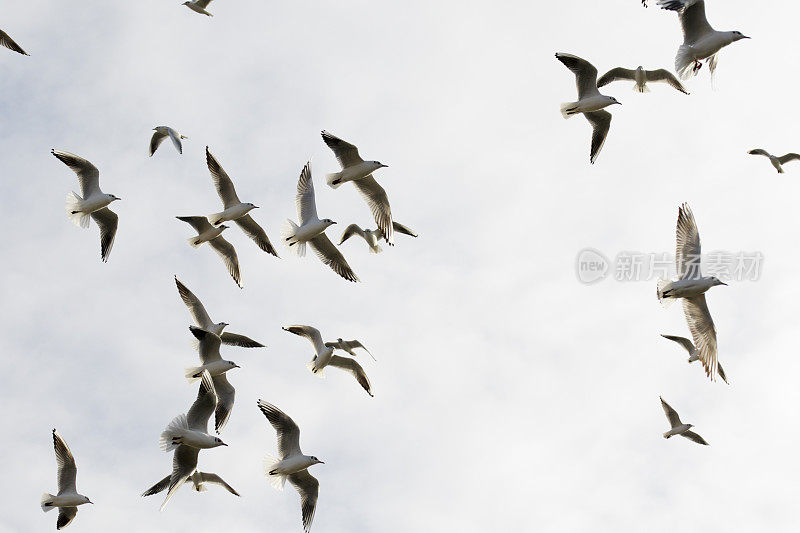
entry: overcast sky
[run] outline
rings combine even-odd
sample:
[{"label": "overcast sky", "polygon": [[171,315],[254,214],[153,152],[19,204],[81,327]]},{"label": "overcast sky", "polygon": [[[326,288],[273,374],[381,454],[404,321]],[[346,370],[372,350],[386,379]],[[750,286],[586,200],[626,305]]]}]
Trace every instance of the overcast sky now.
[{"label": "overcast sky", "polygon": [[[601,72],[616,66],[671,69],[681,35],[676,15],[631,0],[562,2],[403,1],[276,2],[219,0],[209,6],[215,18],[199,16],[172,0],[134,2],[30,0],[6,4],[1,27],[31,54],[30,58],[0,48],[0,159],[4,184],[0,208],[6,219],[0,311],[4,424],[0,532],[47,531],[56,518],[39,510],[40,493],[57,490],[51,428],[58,428],[78,461],[78,490],[97,504],[82,507],[70,531],[301,531],[299,497],[293,489],[276,492],[262,475],[262,457],[277,452],[275,433],[255,405],[259,398],[275,404],[300,424],[302,449],[326,462],[311,469],[321,486],[313,532],[527,531],[672,531],[679,529],[793,531],[798,523],[797,384],[797,205],[800,163],[789,163],[784,176],[746,150],[800,151],[796,113],[798,5],[711,0],[707,13],[713,26],[753,36],[722,51],[713,91],[706,68],[687,84],[691,97],[659,84],[642,96],[622,82],[603,89],[619,99],[606,144],[594,167],[589,161],[590,126],[582,116],[563,121],[558,103],[575,99],[574,77],[553,55],[570,52],[592,61]],[[374,227],[369,211],[351,185],[332,190],[323,181],[338,165],[318,134],[323,128],[356,144],[364,157],[390,165],[377,175],[389,194],[395,219],[420,232],[418,240],[396,235],[396,246],[376,256],[358,239],[340,247],[363,284],[346,283],[311,255],[299,260],[279,245],[280,260],[263,253],[235,227],[226,233],[239,255],[245,289],[238,290],[213,251],[188,247],[191,228],[173,218],[221,210],[202,154],[207,144],[234,181],[241,199],[263,206],[254,215],[277,245],[282,220],[295,217],[294,196],[300,168],[312,157],[318,212],[340,223],[327,231],[335,240],[349,222]],[[591,246],[612,259],[620,252],[673,253],[677,207],[685,201],[693,208],[705,250],[762,253],[761,279],[713,289],[707,299],[718,329],[719,355],[732,385],[711,384],[661,332],[689,336],[680,305],[664,311],[655,299],[655,281],[579,283],[574,267],[579,250]],[[231,446],[201,452],[199,469],[218,473],[243,495],[240,500],[215,487],[200,495],[183,487],[160,514],[161,496],[142,498],[138,494],[171,471],[171,456],[158,449],[159,434],[173,417],[187,410],[197,393],[183,378],[183,367],[198,364],[190,343],[189,316],[174,287],[174,274],[202,299],[213,319],[267,344],[261,351],[223,347],[222,356],[241,365],[228,376],[237,390],[236,407],[221,437]],[[108,264],[100,262],[98,229],[77,229],[64,214],[64,196],[79,187],[73,173],[48,152],[53,148],[75,152],[100,168],[102,190],[120,196],[118,236]],[[360,338],[379,360],[360,356],[376,395],[370,399],[350,376],[332,369],[324,382],[307,372],[312,346],[279,328],[294,323],[314,325],[327,338]],[[669,428],[657,399],[661,394],[712,446],[660,437]],[[182,157],[166,142],[152,159],[146,155],[152,127],[166,124],[188,136]]]}]

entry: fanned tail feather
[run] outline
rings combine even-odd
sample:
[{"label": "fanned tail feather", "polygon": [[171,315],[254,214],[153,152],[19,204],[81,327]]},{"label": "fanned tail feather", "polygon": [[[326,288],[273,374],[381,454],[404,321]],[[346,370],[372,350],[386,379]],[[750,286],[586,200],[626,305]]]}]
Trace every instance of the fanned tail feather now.
[{"label": "fanned tail feather", "polygon": [[659,301],[664,308],[670,307],[675,300],[675,298],[667,297],[663,295],[663,288],[671,282],[667,279],[659,279],[657,283],[657,296]]},{"label": "fanned tail feather", "polygon": [[56,508],[56,507],[52,505],[53,500],[55,496],[48,493],[44,493],[41,498],[41,507],[44,512],[48,512]]},{"label": "fanned tail feather", "polygon": [[187,380],[190,384],[196,382],[202,378],[202,367],[185,367],[185,376]]},{"label": "fanned tail feather", "polygon": [[335,189],[339,187],[342,184],[341,179],[341,173],[329,173],[331,174],[326,174],[326,178],[327,184],[331,187]]},{"label": "fanned tail feather", "polygon": [[296,239],[296,234],[299,226],[291,220],[287,219],[281,229],[281,240],[297,257],[304,257],[306,254],[306,243]]},{"label": "fanned tail feather", "polygon": [[78,226],[84,228],[88,228],[90,223],[90,214],[81,212],[81,205],[83,201],[81,197],[74,192],[69,192],[66,197],[66,203],[65,208],[68,216],[71,221]]},{"label": "fanned tail feather", "polygon": [[216,226],[222,222],[223,222],[222,218],[223,218],[221,213],[216,213],[212,214],[207,216],[209,217],[207,217],[209,221],[212,226]]},{"label": "fanned tail feather", "polygon": [[286,476],[271,473],[280,462],[280,460],[271,455],[267,454],[263,460],[264,472],[272,486],[278,490],[283,490],[286,480]]},{"label": "fanned tail feather", "polygon": [[574,115],[578,113],[577,110],[577,102],[568,102],[560,104],[560,110],[563,117],[567,119]]},{"label": "fanned tail feather", "polygon": [[690,47],[685,45],[681,45],[678,50],[675,61],[675,70],[681,80],[686,80],[697,74],[694,68],[694,64],[695,62],[692,56]]},{"label": "fanned tail feather", "polygon": [[160,437],[159,445],[162,450],[167,452],[176,449],[180,443],[182,431],[189,429],[188,422],[184,413],[175,417],[168,425]]}]

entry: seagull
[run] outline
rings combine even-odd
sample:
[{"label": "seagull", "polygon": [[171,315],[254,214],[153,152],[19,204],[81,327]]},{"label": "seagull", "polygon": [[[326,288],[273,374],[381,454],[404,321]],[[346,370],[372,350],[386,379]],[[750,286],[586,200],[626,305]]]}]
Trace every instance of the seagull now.
[{"label": "seagull", "polygon": [[220,434],[229,419],[235,399],[235,389],[229,382],[226,375],[227,371],[233,368],[239,368],[239,366],[231,361],[222,360],[220,353],[221,338],[215,334],[190,325],[190,330],[198,341],[200,357],[203,365],[199,367],[187,368],[185,376],[191,384],[198,379],[202,378],[203,373],[207,372],[211,375],[214,387],[218,397],[215,413],[215,430]]},{"label": "seagull", "polygon": [[748,154],[755,155],[761,155],[767,157],[776,169],[778,173],[784,173],[782,165],[788,162],[795,160],[800,159],[800,154],[794,153],[788,153],[779,157],[771,154],[763,149],[758,148],[749,151]]},{"label": "seagull", "polygon": [[611,70],[598,79],[597,84],[597,88],[602,87],[616,81],[625,80],[630,80],[635,82],[633,90],[642,93],[650,92],[647,82],[665,82],[677,90],[685,94],[690,94],[675,76],[665,69],[651,70],[645,70],[641,65],[634,70],[618,67]]},{"label": "seagull", "polygon": [[259,399],[257,404],[277,433],[280,459],[267,455],[264,460],[264,468],[271,485],[277,489],[282,490],[287,479],[299,492],[301,500],[303,526],[306,533],[310,531],[315,512],[319,489],[319,481],[308,472],[309,466],[325,463],[316,457],[304,455],[300,449],[299,440],[299,428],[291,418],[275,406]]},{"label": "seagull", "polygon": [[248,348],[262,348],[266,346],[246,336],[234,333],[222,332],[229,324],[224,322],[213,323],[201,301],[175,276],[176,285],[180,296],[184,303],[188,308],[197,326],[202,329],[220,337],[222,344]]},{"label": "seagull", "polygon": [[162,142],[168,137],[171,139],[173,144],[179,153],[182,154],[182,146],[181,139],[187,139],[189,138],[179,133],[171,127],[165,126],[158,126],[153,129],[155,132],[151,139],[149,153],[151,158]]},{"label": "seagull", "polygon": [[90,218],[94,220],[100,229],[101,251],[101,258],[103,262],[107,262],[114,242],[118,224],[118,215],[110,210],[107,206],[120,198],[112,194],[106,194],[101,191],[99,185],[99,170],[88,161],[76,155],[66,152],[53,149],[51,153],[78,175],[82,197],[71,191],[66,198],[66,210],[69,218],[77,225],[84,228],[88,228]]},{"label": "seagull", "polygon": [[695,344],[699,352],[698,356],[704,367],[707,375],[714,381],[714,376],[717,372],[717,348],[716,329],[706,303],[705,292],[715,285],[728,285],[713,276],[704,278],[701,274],[701,247],[699,234],[692,211],[685,202],[679,210],[676,233],[676,267],[679,279],[675,281],[661,279],[658,283],[657,292],[658,300],[667,306],[677,299],[682,299],[685,316]]},{"label": "seagull", "polygon": [[88,498],[78,493],[76,487],[76,464],[73,456],[66,443],[57,431],[53,428],[52,433],[57,464],[58,494],[54,495],[45,492],[41,499],[41,508],[45,513],[58,507],[59,511],[57,522],[58,531],[70,524],[77,514],[77,506],[87,503],[93,504]]},{"label": "seagull", "polygon": [[197,398],[186,415],[180,415],[171,422],[161,436],[160,443],[161,448],[165,451],[175,450],[173,458],[173,471],[170,477],[167,496],[161,506],[162,512],[170,499],[196,469],[200,449],[204,449],[227,445],[219,438],[209,435],[207,429],[208,420],[215,409],[217,402],[217,397],[211,377],[208,372],[204,372]]},{"label": "seagull", "polygon": [[370,396],[374,396],[372,392],[370,383],[362,367],[354,360],[349,358],[333,355],[334,347],[324,343],[320,331],[313,327],[302,325],[284,326],[282,329],[286,331],[305,338],[311,342],[314,347],[316,353],[312,360],[306,365],[312,373],[322,378],[325,378],[324,369],[329,366],[342,369],[353,375],[361,386]]},{"label": "seagull", "polygon": [[223,224],[215,227],[211,225],[207,218],[203,216],[186,216],[176,218],[189,224],[198,232],[198,236],[188,239],[189,244],[194,248],[197,248],[207,241],[211,247],[222,259],[229,273],[238,286],[242,288],[237,254],[232,244],[223,238],[220,234],[229,227]]},{"label": "seagull", "polygon": [[[681,345],[689,354],[688,362],[690,363],[699,360],[699,350],[697,350],[691,340],[684,337],[661,334],[661,336],[667,339],[675,342]],[[717,363],[717,371],[722,380],[728,385],[728,381],[725,372],[720,362]]]},{"label": "seagull", "polygon": [[[192,483],[194,491],[203,492],[208,491],[204,484],[213,484],[220,485],[236,497],[241,495],[219,476],[217,474],[202,472],[196,470],[191,476],[186,479],[184,483]],[[159,493],[165,490],[169,487],[171,477],[171,473],[150,488],[140,495],[144,497]]]},{"label": "seagull", "polygon": [[750,39],[738,31],[730,31],[720,32],[713,29],[708,22],[706,17],[704,0],[658,0],[658,5],[664,9],[678,12],[684,36],[684,42],[679,48],[675,61],[675,69],[681,79],[688,79],[699,71],[702,65],[700,61],[705,59],[712,76],[716,68],[718,52],[725,46],[742,39]]},{"label": "seagull", "polygon": [[24,55],[29,56],[29,54],[22,49],[6,32],[0,30],[0,45],[14,51]]},{"label": "seagull", "polygon": [[186,6],[190,9],[198,13],[213,17],[213,14],[209,13],[206,9],[212,0],[190,0],[181,4]]},{"label": "seagull", "polygon": [[[356,224],[350,224],[345,230],[340,238],[339,245],[343,244],[347,240],[354,235],[358,235],[364,239],[369,246],[370,252],[376,254],[382,252],[382,248],[377,244],[383,237],[382,232],[378,229],[373,230],[369,229],[365,230]],[[411,229],[399,223],[393,221],[392,224],[394,232],[405,234],[416,238],[418,235]]]},{"label": "seagull", "polygon": [[582,112],[593,128],[590,156],[590,163],[594,164],[602,148],[607,136],[612,118],[611,114],[602,108],[615,104],[622,104],[613,97],[600,94],[597,87],[597,69],[589,62],[574,55],[562,53],[555,53],[556,58],[575,74],[578,93],[578,101],[561,104],[561,112],[565,119]]},{"label": "seagull", "polygon": [[384,238],[389,245],[393,245],[391,208],[385,190],[380,186],[372,175],[374,171],[388,166],[376,161],[365,161],[360,157],[357,147],[325,131],[321,131],[322,137],[327,146],[333,151],[342,168],[340,172],[326,175],[328,185],[335,189],[344,183],[351,181],[368,204],[374,219]]},{"label": "seagull", "polygon": [[709,445],[701,436],[689,430],[694,426],[691,424],[686,424],[682,423],[677,412],[664,401],[663,398],[660,398],[663,409],[667,418],[671,425],[671,429],[663,434],[663,436],[666,440],[675,435],[679,435],[702,445]]},{"label": "seagull", "polygon": [[305,256],[307,242],[322,262],[329,266],[340,276],[349,281],[358,282],[358,278],[352,270],[341,253],[336,248],[324,232],[330,226],[337,223],[329,219],[320,220],[317,214],[314,189],[312,180],[310,160],[304,167],[300,175],[297,188],[296,205],[300,225],[295,224],[292,220],[287,220],[282,229],[281,236],[284,243],[300,257]]},{"label": "seagull", "polygon": [[336,342],[326,342],[324,346],[331,348],[342,350],[348,353],[354,357],[358,356],[357,355],[354,350],[356,348],[361,348],[365,350],[374,360],[376,360],[369,350],[358,340],[354,340],[346,341],[339,337]]}]

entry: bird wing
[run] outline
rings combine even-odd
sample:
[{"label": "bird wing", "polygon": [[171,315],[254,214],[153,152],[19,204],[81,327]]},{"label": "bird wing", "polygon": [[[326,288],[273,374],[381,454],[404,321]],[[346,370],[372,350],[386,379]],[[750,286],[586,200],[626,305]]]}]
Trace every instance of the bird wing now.
[{"label": "bird wing", "polygon": [[299,443],[299,428],[291,418],[275,406],[258,399],[258,407],[266,417],[277,433],[278,441],[278,447],[282,458],[298,454],[302,454]]},{"label": "bird wing", "polygon": [[347,371],[355,377],[358,382],[370,396],[373,396],[371,386],[368,377],[360,364],[352,358],[333,355],[328,365]]},{"label": "bird wing", "polygon": [[151,158],[163,141],[168,135],[156,130],[154,132],[150,142],[149,154]]},{"label": "bird wing", "polygon": [[168,488],[170,483],[171,475],[167,475],[167,476],[142,493],[141,496],[144,497],[156,494],[162,492]]},{"label": "bird wing", "polygon": [[268,238],[264,229],[248,214],[247,214],[233,221],[242,229],[243,232],[257,244],[260,249],[274,256],[279,257],[275,249]]},{"label": "bird wing", "polygon": [[359,154],[356,146],[345,141],[323,130],[321,133],[323,139],[326,144],[333,152],[343,169],[364,162]]},{"label": "bird wing", "polygon": [[344,231],[340,239],[339,244],[340,245],[354,235],[358,235],[362,237],[366,241],[368,240],[364,231],[361,227],[356,224],[349,224]]},{"label": "bird wing", "polygon": [[748,150],[748,154],[753,155],[761,155],[767,157],[771,157],[771,154],[764,150],[764,149],[756,148],[758,149],[753,149],[749,151]]},{"label": "bird wing", "polygon": [[208,327],[213,324],[211,319],[199,298],[194,295],[186,286],[175,277],[176,285],[180,296],[198,326],[203,327]]},{"label": "bird wing", "polygon": [[77,470],[74,458],[66,443],[57,431],[54,428],[52,432],[57,465],[58,494],[77,492],[76,487],[76,476]]},{"label": "bird wing", "polygon": [[311,326],[303,325],[292,325],[283,327],[284,330],[307,339],[312,343],[317,354],[320,354],[325,351],[326,346],[318,329]]},{"label": "bird wing", "polygon": [[672,428],[682,425],[682,423],[677,412],[662,399],[664,398],[660,398],[663,410]]},{"label": "bird wing", "polygon": [[694,351],[695,347],[691,340],[684,337],[670,335],[666,335],[662,334],[661,336],[667,339],[675,342],[679,344],[691,355]]},{"label": "bird wing", "polygon": [[635,80],[635,71],[621,67],[616,67],[606,73],[597,80],[597,88],[602,87],[616,81],[623,80]]},{"label": "bird wing", "polygon": [[778,161],[782,164],[784,164],[793,160],[797,160],[800,159],[800,154],[794,153],[788,153],[778,158]]},{"label": "bird wing", "polygon": [[118,225],[118,215],[112,211],[107,207],[95,211],[90,214],[91,218],[95,221],[98,226],[100,231],[101,247],[101,258],[103,262],[107,262],[114,243],[116,233]]},{"label": "bird wing", "polygon": [[714,381],[714,377],[717,371],[717,348],[716,329],[707,306],[705,294],[689,298],[683,298],[683,307],[685,316],[695,344],[699,352],[698,356],[704,367],[707,375]]},{"label": "bird wing", "polygon": [[709,445],[702,437],[695,433],[689,430],[682,433],[680,435],[696,443],[703,445]]},{"label": "bird wing", "polygon": [[659,0],[658,5],[667,10],[678,11],[679,16],[684,36],[684,44],[690,44],[695,42],[714,31],[707,20],[705,12],[705,4],[704,0]]},{"label": "bird wing", "polygon": [[186,416],[188,425],[190,429],[207,432],[208,426],[208,420],[215,409],[217,404],[217,396],[213,381],[208,371],[206,370],[202,373],[202,378],[197,398],[189,410]]},{"label": "bird wing", "polygon": [[209,244],[217,253],[222,259],[229,273],[233,279],[240,288],[242,287],[238,259],[238,257],[232,244],[230,243],[221,236],[218,236],[210,241]]},{"label": "bird wing", "polygon": [[296,206],[300,225],[304,224],[308,221],[313,221],[318,219],[315,201],[315,196],[311,172],[311,162],[308,161],[301,172],[298,182],[296,200]]},{"label": "bird wing", "polygon": [[219,435],[229,420],[235,400],[235,389],[228,380],[225,373],[213,377],[214,386],[218,396],[218,400],[215,412],[215,430]]},{"label": "bird wing", "polygon": [[724,370],[721,364],[721,363],[718,362],[717,367],[718,374],[721,378],[726,384],[729,384]]},{"label": "bird wing", "polygon": [[576,83],[579,99],[599,94],[597,87],[597,77],[598,71],[592,64],[585,60],[571,54],[561,53],[557,53],[556,58],[566,66],[576,77]]},{"label": "bird wing", "polygon": [[235,490],[226,482],[218,475],[214,473],[199,472],[200,478],[203,483],[209,483],[219,485],[225,488],[229,492],[234,495],[239,496],[241,495]]},{"label": "bird wing", "polygon": [[241,204],[232,181],[213,155],[210,152],[208,147],[206,147],[206,159],[207,165],[218,194],[223,203],[225,209]]},{"label": "bird wing", "polygon": [[405,225],[392,221],[393,231],[414,237],[418,237],[418,234]]},{"label": "bird wing", "polygon": [[185,222],[189,224],[197,231],[198,235],[213,228],[213,227],[205,216],[178,216],[177,219]]},{"label": "bird wing", "polygon": [[199,353],[201,361],[204,365],[214,362],[222,360],[220,353],[220,349],[221,341],[220,337],[214,334],[195,326],[190,326],[189,329],[194,336],[199,342]]},{"label": "bird wing", "polygon": [[247,348],[261,348],[266,346],[261,343],[243,335],[227,332],[223,332],[220,338],[221,338],[222,344]]},{"label": "bird wing", "polygon": [[83,198],[85,199],[95,193],[101,193],[99,186],[99,170],[92,164],[88,161],[74,154],[53,149],[51,153],[70,168],[78,177]]},{"label": "bird wing", "polygon": [[167,494],[160,508],[163,511],[168,502],[177,491],[186,481],[196,469],[197,465],[198,456],[200,449],[189,446],[184,444],[180,444],[173,454],[173,471],[171,475]]},{"label": "bird wing", "polygon": [[327,265],[343,278],[349,281],[358,282],[359,280],[341,253],[323,232],[309,241],[309,244],[321,261]]},{"label": "bird wing", "polygon": [[652,82],[665,82],[677,90],[685,94],[690,94],[682,84],[672,73],[665,69],[657,69],[659,70],[645,71],[647,81]]},{"label": "bird wing", "polygon": [[214,0],[194,0],[195,4],[199,7],[204,9],[208,7],[208,5]]},{"label": "bird wing", "polygon": [[593,129],[590,156],[590,163],[594,164],[606,140],[610,126],[612,115],[603,109],[598,111],[583,113],[591,125]]},{"label": "bird wing", "polygon": [[25,55],[30,55],[22,49],[6,32],[0,30],[0,45],[1,45],[11,50],[19,53]]},{"label": "bird wing", "polygon": [[181,155],[182,153],[182,144],[180,136],[175,130],[171,128],[167,128],[168,134],[174,146]]},{"label": "bird wing", "polygon": [[693,214],[688,204],[684,203],[679,209],[678,218],[676,228],[676,267],[679,279],[699,279],[701,276],[701,246],[699,234]]},{"label": "bird wing", "polygon": [[372,213],[373,217],[387,244],[393,245],[393,228],[391,210],[386,192],[378,183],[371,174],[361,179],[353,181],[354,185],[366,202]]},{"label": "bird wing", "polygon": [[76,516],[78,511],[77,507],[72,506],[70,507],[60,507],[58,516],[57,521],[57,530],[60,530],[69,525]]},{"label": "bird wing", "polygon": [[306,469],[287,476],[289,481],[298,491],[301,499],[302,519],[305,533],[309,532],[313,521],[319,490],[319,482]]},{"label": "bird wing", "polygon": [[375,359],[373,355],[371,353],[359,340],[355,339],[348,341],[344,341],[344,343],[345,347],[351,349],[351,350],[355,348],[361,348],[365,350],[373,359]]}]

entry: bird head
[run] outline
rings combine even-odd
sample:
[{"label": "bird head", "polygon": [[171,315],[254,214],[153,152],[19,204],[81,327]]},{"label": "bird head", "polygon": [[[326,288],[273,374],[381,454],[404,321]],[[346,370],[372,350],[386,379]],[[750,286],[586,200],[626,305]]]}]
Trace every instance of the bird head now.
[{"label": "bird head", "polygon": [[314,463],[312,464],[323,464],[325,463],[317,458],[318,457],[312,456],[311,458]]},{"label": "bird head", "polygon": [[622,105],[621,102],[620,102],[614,97],[609,96],[608,98],[611,100],[612,104],[617,104]]},{"label": "bird head", "polygon": [[214,437],[214,442],[215,446],[229,446],[223,442],[220,438],[216,437]]},{"label": "bird head", "polygon": [[711,279],[711,280],[713,284],[712,286],[723,285],[728,285],[717,278],[712,276]]},{"label": "bird head", "polygon": [[330,226],[335,224],[337,223],[330,219],[323,219],[322,221],[326,226]]},{"label": "bird head", "polygon": [[734,42],[739,40],[746,39],[750,39],[750,37],[744,35],[740,32],[738,31],[734,31],[732,32],[731,32],[733,39]]},{"label": "bird head", "polygon": [[110,197],[112,201],[120,200],[122,199],[112,194],[109,194],[109,198]]},{"label": "bird head", "polygon": [[381,163],[378,161],[372,161],[370,162],[378,168],[381,168],[388,167],[388,165],[385,165]]},{"label": "bird head", "polygon": [[245,204],[251,209],[259,208],[260,207],[250,203]]}]

